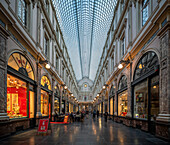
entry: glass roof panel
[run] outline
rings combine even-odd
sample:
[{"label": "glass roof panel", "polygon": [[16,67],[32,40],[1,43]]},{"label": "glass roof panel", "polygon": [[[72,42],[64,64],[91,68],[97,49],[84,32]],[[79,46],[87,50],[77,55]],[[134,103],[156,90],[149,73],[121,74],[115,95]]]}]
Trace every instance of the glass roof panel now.
[{"label": "glass roof panel", "polygon": [[94,80],[102,52],[106,39],[108,30],[109,30],[111,22],[113,17],[114,7],[116,6],[117,0],[52,0],[55,7],[58,19],[64,38],[71,60],[75,73],[77,80],[82,79],[82,77],[88,77],[93,80]]}]

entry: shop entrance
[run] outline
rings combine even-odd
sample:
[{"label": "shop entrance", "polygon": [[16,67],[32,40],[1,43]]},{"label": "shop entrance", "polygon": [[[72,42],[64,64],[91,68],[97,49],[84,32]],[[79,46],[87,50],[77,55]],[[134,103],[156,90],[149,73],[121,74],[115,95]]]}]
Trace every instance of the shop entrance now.
[{"label": "shop entrance", "polygon": [[156,117],[158,116],[159,110],[159,64],[157,55],[153,52],[150,51],[143,55],[142,57],[139,61],[137,66],[136,67],[134,75],[134,81],[132,84],[133,92],[133,118],[138,119],[140,119],[148,123],[148,131],[152,133],[153,134],[155,134],[156,128]]}]

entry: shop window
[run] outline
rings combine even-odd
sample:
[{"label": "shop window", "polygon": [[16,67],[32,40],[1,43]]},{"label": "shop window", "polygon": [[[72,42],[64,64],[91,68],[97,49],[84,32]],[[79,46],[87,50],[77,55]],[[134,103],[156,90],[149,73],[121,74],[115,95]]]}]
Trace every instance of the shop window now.
[{"label": "shop window", "polygon": [[149,8],[148,3],[149,5],[149,0],[143,0],[142,3],[142,26],[145,24],[149,17]]},{"label": "shop window", "polygon": [[158,117],[159,111],[159,75],[156,76],[151,79],[151,119],[152,121],[156,120],[157,115]]},{"label": "shop window", "polygon": [[127,87],[127,79],[125,75],[123,75],[120,80],[119,83],[118,90],[119,90],[123,89]]},{"label": "shop window", "polygon": [[118,115],[121,116],[126,116],[127,114],[127,101],[128,103],[127,96],[127,90],[119,94],[118,95]]},{"label": "shop window", "polygon": [[[20,118],[27,117],[28,110],[27,109],[27,102],[28,104],[27,97],[27,86],[26,82],[21,81],[21,80],[10,75],[7,75],[7,113],[10,118]],[[33,103],[32,105],[34,105]]]},{"label": "shop window", "polygon": [[148,87],[147,83],[148,84],[147,80],[143,82],[138,84],[134,87],[134,117],[137,118],[147,119],[148,117]]},{"label": "shop window", "polygon": [[51,84],[48,78],[46,77],[48,76],[43,76],[41,79],[41,85],[49,90],[51,90]]},{"label": "shop window", "polygon": [[158,68],[159,63],[157,55],[153,52],[150,51],[148,52],[142,57],[138,63],[138,64],[135,70],[134,79],[135,80],[141,77],[152,70],[155,69],[155,72]]},{"label": "shop window", "polygon": [[29,62],[22,54],[18,53],[15,53],[11,54],[11,55],[8,60],[8,65],[21,73],[30,78],[33,80],[34,80],[34,75],[33,70],[30,63]]},{"label": "shop window", "polygon": [[56,97],[55,98],[54,103],[54,107],[55,113],[59,114],[60,110],[60,99]]},{"label": "shop window", "polygon": [[42,116],[48,116],[49,114],[48,115],[49,111],[49,94],[45,91],[41,90],[41,112]]},{"label": "shop window", "polygon": [[22,24],[26,27],[27,25],[27,13],[28,15],[27,8],[27,4],[25,0],[18,0],[18,17]]},{"label": "shop window", "polygon": [[29,118],[34,118],[34,92],[30,91],[29,92]]},{"label": "shop window", "polygon": [[113,115],[113,98],[110,98],[110,115]]}]

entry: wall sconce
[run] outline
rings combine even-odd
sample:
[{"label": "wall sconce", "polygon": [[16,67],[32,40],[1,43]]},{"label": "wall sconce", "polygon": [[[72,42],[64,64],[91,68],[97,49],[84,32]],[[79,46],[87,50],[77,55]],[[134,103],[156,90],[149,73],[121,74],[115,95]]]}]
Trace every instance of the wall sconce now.
[{"label": "wall sconce", "polygon": [[50,65],[48,61],[46,60],[44,61],[39,61],[40,64],[42,64],[46,63],[45,67],[47,68],[45,69],[50,69]]},{"label": "wall sconce", "polygon": [[66,86],[64,86],[65,91],[68,87]]},{"label": "wall sconce", "polygon": [[99,97],[99,94],[97,94],[97,97]]},{"label": "wall sconce", "polygon": [[123,63],[127,64],[131,63],[130,62],[129,58],[127,61],[121,60],[118,66],[119,69],[122,69],[123,67]]}]

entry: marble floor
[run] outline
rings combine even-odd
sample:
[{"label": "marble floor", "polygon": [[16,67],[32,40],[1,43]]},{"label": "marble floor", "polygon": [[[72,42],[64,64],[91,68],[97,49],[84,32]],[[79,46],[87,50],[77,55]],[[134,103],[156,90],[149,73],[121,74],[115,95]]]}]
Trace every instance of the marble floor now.
[{"label": "marble floor", "polygon": [[0,145],[170,145],[169,143],[165,141],[155,137],[152,135],[148,133],[142,131],[138,129],[135,129],[130,127],[126,127],[125,125],[113,122],[114,121],[109,120],[106,122],[101,118],[93,120],[90,116],[87,120],[87,118],[82,122],[77,122],[67,125],[60,125],[52,124],[52,133],[48,135],[44,136],[40,135],[37,135],[37,129],[34,129],[26,131],[21,132],[17,134],[0,140]]}]

